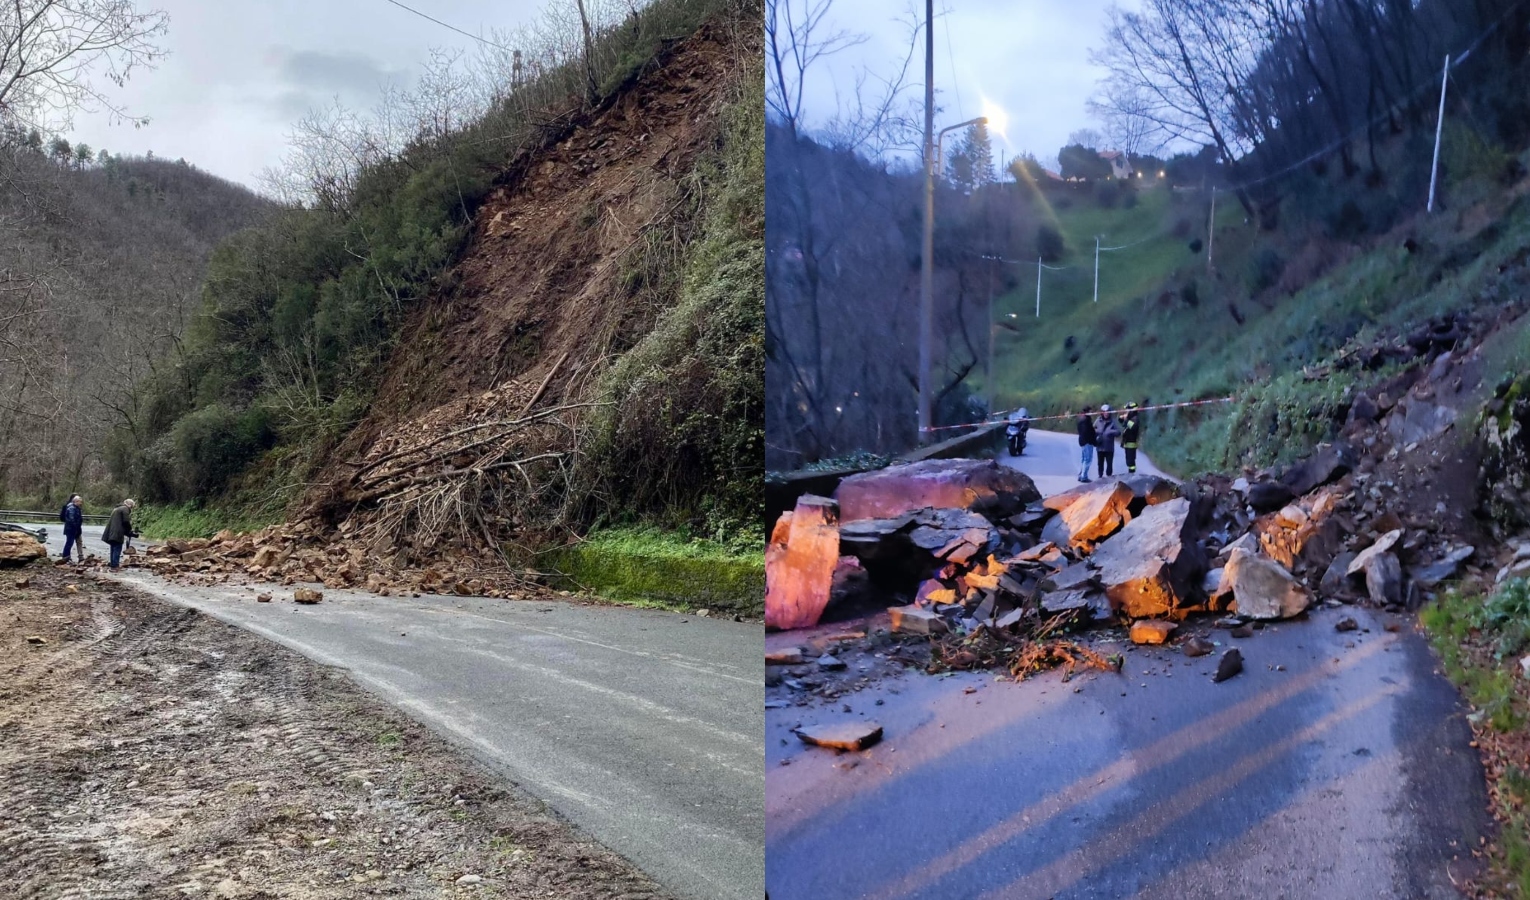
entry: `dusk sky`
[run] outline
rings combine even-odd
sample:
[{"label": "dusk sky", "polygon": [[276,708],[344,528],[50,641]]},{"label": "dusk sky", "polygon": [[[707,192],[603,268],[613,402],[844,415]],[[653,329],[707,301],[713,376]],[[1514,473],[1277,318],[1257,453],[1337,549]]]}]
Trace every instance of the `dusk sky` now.
[{"label": "dusk sky", "polygon": [[[385,82],[411,85],[434,46],[474,50],[475,41],[382,0],[263,0],[254,3],[225,0],[142,0],[140,8],[165,10],[171,17],[164,45],[171,55],[157,69],[136,71],[124,89],[101,84],[113,101],[125,105],[131,114],[149,116],[151,123],[137,130],[130,124],[111,124],[106,114],[79,114],[64,136],[110,152],[184,159],[209,172],[253,187],[260,171],[281,161],[291,125],[311,107],[330,105],[336,97],[349,107],[364,110],[373,107]],[[491,29],[506,30],[535,18],[546,0],[408,0],[407,5],[469,33],[489,38]]]},{"label": "dusk sky", "polygon": [[[1086,104],[1103,72],[1089,63],[1089,50],[1100,45],[1106,14],[1113,0],[936,0],[935,63],[939,128],[984,114],[984,99],[1004,110],[1009,120],[1003,140],[994,135],[995,157],[1011,158],[1022,152],[1031,152],[1051,168],[1069,133],[1084,128],[1101,128],[1088,114]],[[892,74],[907,52],[905,3],[886,0],[835,0],[830,16],[837,28],[867,34],[869,41],[819,62],[820,69],[809,82],[810,112],[817,119],[832,112],[836,94],[853,86],[855,69],[863,66],[883,75]],[[922,98],[923,38],[911,66],[911,97]],[[1123,8],[1138,9],[1137,0],[1120,0]]]}]

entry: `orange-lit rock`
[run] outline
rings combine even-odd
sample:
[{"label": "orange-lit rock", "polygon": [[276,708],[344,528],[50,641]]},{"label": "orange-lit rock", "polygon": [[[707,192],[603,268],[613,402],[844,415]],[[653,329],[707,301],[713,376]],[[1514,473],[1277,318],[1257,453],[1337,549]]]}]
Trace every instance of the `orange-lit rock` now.
[{"label": "orange-lit rock", "polygon": [[789,629],[809,627],[817,623],[831,596],[835,569],[839,561],[839,540],[835,502],[826,498],[806,495],[799,499],[795,510],[782,516],[786,524],[778,521],[766,550],[766,582],[765,619],[767,627]]}]

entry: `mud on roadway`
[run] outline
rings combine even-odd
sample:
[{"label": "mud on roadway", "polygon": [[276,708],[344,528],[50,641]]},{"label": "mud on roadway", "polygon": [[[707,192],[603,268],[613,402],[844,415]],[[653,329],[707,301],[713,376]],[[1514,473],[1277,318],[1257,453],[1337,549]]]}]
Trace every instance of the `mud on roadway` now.
[{"label": "mud on roadway", "polygon": [[195,611],[165,604],[104,579],[37,565],[0,572],[0,798],[0,883],[7,898],[293,898],[412,897],[665,898],[667,894],[625,860],[582,836],[545,806],[479,768],[431,733],[364,694],[343,675]]}]

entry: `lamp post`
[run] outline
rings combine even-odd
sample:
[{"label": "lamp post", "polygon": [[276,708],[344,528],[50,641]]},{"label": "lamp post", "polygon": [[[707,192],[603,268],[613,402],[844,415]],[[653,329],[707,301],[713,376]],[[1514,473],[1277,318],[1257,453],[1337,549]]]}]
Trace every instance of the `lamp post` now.
[{"label": "lamp post", "polygon": [[[921,444],[929,441],[931,436],[933,391],[931,376],[933,345],[933,253],[935,165],[942,157],[944,135],[952,130],[988,122],[986,117],[978,117],[940,130],[936,136],[932,147],[928,135],[926,139],[925,180],[925,208],[921,265],[920,345],[919,378],[919,439]],[[927,115],[927,136],[929,119]]]}]

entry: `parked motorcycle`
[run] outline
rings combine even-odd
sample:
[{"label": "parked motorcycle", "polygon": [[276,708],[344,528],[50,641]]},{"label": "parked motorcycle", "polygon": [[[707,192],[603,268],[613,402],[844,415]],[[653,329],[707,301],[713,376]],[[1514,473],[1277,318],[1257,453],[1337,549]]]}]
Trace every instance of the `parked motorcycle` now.
[{"label": "parked motorcycle", "polygon": [[1015,415],[1011,417],[1006,428],[1006,436],[1010,456],[1018,456],[1023,454],[1030,422],[1027,410],[1021,409]]}]

